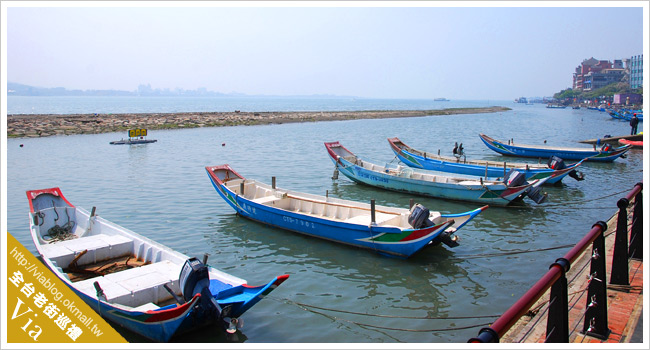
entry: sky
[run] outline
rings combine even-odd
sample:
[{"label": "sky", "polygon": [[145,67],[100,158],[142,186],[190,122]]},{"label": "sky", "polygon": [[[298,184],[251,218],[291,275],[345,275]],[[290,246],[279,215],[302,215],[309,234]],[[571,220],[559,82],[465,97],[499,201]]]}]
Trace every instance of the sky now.
[{"label": "sky", "polygon": [[257,95],[301,95],[324,94],[376,98],[445,98],[473,100],[509,100],[521,96],[549,96],[571,86],[574,70],[584,60],[592,57],[612,61],[644,53],[644,2],[575,2],[569,7],[563,2],[506,2],[495,8],[492,2],[477,3],[462,1],[428,7],[431,3],[417,1],[412,8],[400,3],[364,2],[360,7],[348,7],[342,2],[322,5],[294,1],[280,8],[275,4],[236,4],[203,2],[191,7],[184,3],[148,2],[135,6],[124,2],[95,4],[76,2],[66,6],[41,7],[33,3],[24,8],[14,2],[6,9],[6,81],[41,87],[64,87],[68,89],[112,89],[133,91],[141,84],[150,84],[152,88],[188,89],[206,88],[211,91]]}]

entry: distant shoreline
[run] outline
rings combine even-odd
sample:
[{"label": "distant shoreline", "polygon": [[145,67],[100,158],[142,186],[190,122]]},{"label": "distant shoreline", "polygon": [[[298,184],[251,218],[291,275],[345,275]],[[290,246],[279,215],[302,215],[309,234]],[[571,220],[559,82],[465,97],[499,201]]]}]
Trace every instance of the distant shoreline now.
[{"label": "distant shoreline", "polygon": [[286,123],[364,119],[395,118],[466,114],[492,113],[512,110],[506,107],[494,106],[490,107],[456,108],[433,110],[340,111],[306,112],[196,112],[172,113],[74,114],[16,114],[7,116],[7,138],[36,137],[44,137],[58,135],[93,134],[116,132],[137,128],[143,128],[152,130],[247,125],[279,124]]}]

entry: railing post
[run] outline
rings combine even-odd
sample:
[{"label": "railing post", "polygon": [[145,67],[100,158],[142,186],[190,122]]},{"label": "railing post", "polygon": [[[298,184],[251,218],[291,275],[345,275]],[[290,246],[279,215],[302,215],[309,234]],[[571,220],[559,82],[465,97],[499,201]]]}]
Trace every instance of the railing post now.
[{"label": "railing post", "polygon": [[469,340],[468,343],[499,343],[499,337],[496,331],[488,327],[486,328],[482,328],[479,332],[478,336]]},{"label": "railing post", "polygon": [[570,268],[570,262],[563,258],[559,258],[551,267],[556,266],[560,267],[562,271],[561,277],[552,285],[550,294],[545,343],[569,343],[569,330],[568,313],[569,309],[568,302],[568,283],[566,277],[566,273]]},{"label": "railing post", "polygon": [[601,233],[594,241],[592,245],[592,254],[590,272],[590,281],[588,289],[585,313],[584,320],[583,333],[595,337],[602,339],[607,339],[610,332],[608,325],[607,298],[606,271],[606,253],[604,233],[607,228],[607,223],[600,221],[593,226],[600,225],[602,229]]},{"label": "railing post", "polygon": [[621,198],[617,203],[619,210],[617,220],[617,225],[612,264],[610,284],[625,285],[629,285],[628,245],[627,207],[630,201],[626,198]]},{"label": "railing post", "polygon": [[640,185],[641,189],[635,197],[634,203],[633,220],[632,229],[629,249],[628,253],[630,257],[634,259],[643,260],[643,231],[642,188],[642,183],[637,183],[636,187]]}]

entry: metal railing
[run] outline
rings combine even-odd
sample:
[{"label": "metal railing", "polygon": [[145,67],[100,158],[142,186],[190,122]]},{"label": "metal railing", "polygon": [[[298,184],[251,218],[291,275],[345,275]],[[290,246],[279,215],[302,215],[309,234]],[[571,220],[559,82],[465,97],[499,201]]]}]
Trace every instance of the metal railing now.
[{"label": "metal railing", "polygon": [[[526,293],[489,327],[480,330],[478,336],[467,341],[473,343],[497,343],[521,317],[528,313],[531,308],[550,288],[545,342],[569,342],[569,322],[568,285],[566,274],[572,265],[587,249],[591,245],[592,249],[587,301],[582,333],[602,339],[607,339],[609,335],[607,308],[607,298],[605,232],[608,226],[605,222],[599,221],[594,224],[589,232],[566,254],[554,262],[549,269]],[[629,285],[629,258],[642,260],[643,246],[642,182],[640,182],[624,197],[617,202],[618,212],[616,234],[613,253],[610,284]],[[632,199],[634,200],[631,228],[628,232],[628,207]],[[628,233],[631,241],[628,247]]]}]

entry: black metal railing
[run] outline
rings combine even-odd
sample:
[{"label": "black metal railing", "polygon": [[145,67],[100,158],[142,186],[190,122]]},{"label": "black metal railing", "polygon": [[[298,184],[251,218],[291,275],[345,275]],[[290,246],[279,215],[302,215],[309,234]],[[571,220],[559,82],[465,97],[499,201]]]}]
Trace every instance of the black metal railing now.
[{"label": "black metal railing", "polygon": [[[558,259],[550,266],[549,271],[538,280],[526,293],[489,327],[480,330],[478,336],[467,341],[474,343],[497,343],[523,315],[529,312],[534,304],[550,289],[545,342],[569,342],[569,305],[567,273],[572,265],[591,245],[592,249],[586,305],[582,333],[602,339],[607,339],[610,332],[608,326],[605,235],[607,224],[599,220],[584,237],[563,257]],[[617,202],[618,208],[616,234],[613,253],[610,284],[629,285],[629,259],[642,260],[643,244],[642,183],[640,182],[624,197]],[[631,224],[628,224],[628,207],[633,199],[634,204]],[[630,238],[628,246],[628,234]]]}]

